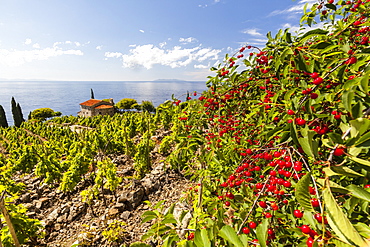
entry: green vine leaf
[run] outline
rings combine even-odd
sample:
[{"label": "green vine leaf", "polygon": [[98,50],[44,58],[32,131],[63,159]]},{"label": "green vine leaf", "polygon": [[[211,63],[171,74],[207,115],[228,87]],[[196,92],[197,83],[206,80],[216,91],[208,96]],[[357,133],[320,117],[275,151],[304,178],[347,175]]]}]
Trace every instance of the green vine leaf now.
[{"label": "green vine leaf", "polygon": [[300,179],[296,186],[296,190],[295,195],[297,200],[303,208],[307,211],[313,212],[314,210],[311,204],[311,197],[309,191],[309,185],[311,181],[311,172],[309,172]]},{"label": "green vine leaf", "polygon": [[346,216],[340,207],[335,200],[331,192],[328,183],[323,191],[323,195],[325,203],[327,210],[326,210],[328,217],[328,221],[329,225],[333,228],[334,232],[338,235],[339,239],[348,244],[351,244],[355,246],[364,246],[365,242]]},{"label": "green vine leaf", "polygon": [[226,240],[231,244],[237,247],[244,247],[244,246],[242,242],[239,238],[234,229],[228,225],[224,225],[226,226],[223,226],[219,233],[219,234],[222,238]]}]

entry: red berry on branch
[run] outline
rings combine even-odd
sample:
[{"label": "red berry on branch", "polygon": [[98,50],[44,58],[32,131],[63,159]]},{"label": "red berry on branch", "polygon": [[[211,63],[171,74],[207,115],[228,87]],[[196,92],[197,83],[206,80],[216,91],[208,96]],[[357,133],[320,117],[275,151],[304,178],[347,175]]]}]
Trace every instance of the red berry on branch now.
[{"label": "red berry on branch", "polygon": [[294,210],[293,215],[297,218],[302,218],[303,216],[303,212],[299,210]]},{"label": "red berry on branch", "polygon": [[295,113],[293,110],[289,109],[288,111],[287,109],[287,114],[290,115],[294,115]]},{"label": "red berry on branch", "polygon": [[319,85],[324,81],[323,78],[319,77],[315,79],[314,78],[313,84],[318,85]]},{"label": "red berry on branch", "polygon": [[256,223],[252,221],[249,223],[249,227],[252,229],[255,229],[257,227],[257,223]]},{"label": "red berry on branch", "polygon": [[306,234],[309,234],[311,231],[310,227],[307,225],[302,225],[301,227],[301,231]]},{"label": "red berry on branch", "polygon": [[242,230],[244,234],[249,234],[250,233],[250,229],[248,227],[244,227]]},{"label": "red berry on branch", "polygon": [[342,156],[345,152],[343,148],[336,148],[333,153],[333,155],[338,156]]},{"label": "red berry on branch", "polygon": [[312,72],[314,73],[310,73],[312,74],[310,75],[312,79],[315,79],[319,77],[319,74],[316,72]]},{"label": "red berry on branch", "polygon": [[315,99],[318,98],[318,94],[316,93],[311,93],[310,96],[311,99]]},{"label": "red berry on branch", "polygon": [[319,207],[320,204],[318,200],[319,199],[313,198],[311,200],[311,205],[314,207]]}]

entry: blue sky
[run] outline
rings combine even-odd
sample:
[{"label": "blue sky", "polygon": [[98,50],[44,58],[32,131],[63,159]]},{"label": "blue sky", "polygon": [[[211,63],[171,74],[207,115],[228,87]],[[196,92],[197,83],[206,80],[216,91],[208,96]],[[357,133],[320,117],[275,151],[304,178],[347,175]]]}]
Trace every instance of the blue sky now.
[{"label": "blue sky", "polygon": [[314,4],[316,0],[253,0],[36,0],[0,0],[0,79],[65,80],[118,80],[122,81],[166,79],[196,80],[205,81],[208,75],[212,75],[209,68],[221,62],[226,53],[235,53],[244,43],[263,47],[266,40],[266,34],[269,30],[274,34],[280,29],[289,28],[293,31],[298,29],[299,21],[305,3]]}]

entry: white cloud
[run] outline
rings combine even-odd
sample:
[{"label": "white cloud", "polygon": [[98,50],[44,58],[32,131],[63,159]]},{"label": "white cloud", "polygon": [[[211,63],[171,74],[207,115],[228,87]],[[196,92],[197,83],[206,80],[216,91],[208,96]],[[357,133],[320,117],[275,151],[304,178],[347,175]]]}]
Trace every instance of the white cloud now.
[{"label": "white cloud", "polygon": [[163,42],[159,44],[159,47],[162,48],[167,45],[167,42]]},{"label": "white cloud", "polygon": [[242,32],[246,34],[248,34],[254,36],[263,36],[263,34],[261,34],[261,33],[257,31],[258,30],[254,28],[252,29],[247,29],[243,31]]},{"label": "white cloud", "polygon": [[98,50],[102,50],[102,46],[96,46],[97,51]]},{"label": "white cloud", "polygon": [[207,65],[197,64],[199,65],[194,65],[194,68],[202,69],[206,69],[211,67],[210,66],[209,64]]},{"label": "white cloud", "polygon": [[117,58],[122,57],[123,54],[119,52],[106,52],[105,55],[105,57],[110,58]]},{"label": "white cloud", "polygon": [[28,45],[32,43],[32,40],[28,38],[27,38],[24,43],[26,45]]},{"label": "white cloud", "polygon": [[40,47],[41,46],[37,43],[36,43],[31,46],[34,48],[39,49]]},{"label": "white cloud", "polygon": [[50,58],[65,55],[76,55],[80,56],[84,53],[80,50],[72,50],[74,49],[64,50],[57,47],[53,46],[52,48],[47,48],[40,50],[41,49],[33,50],[23,50],[25,51],[0,49],[0,64],[11,66],[17,66],[37,60],[46,60]]},{"label": "white cloud", "polygon": [[303,13],[303,9],[305,4],[307,3],[308,4],[307,9],[310,9],[316,2],[317,4],[317,0],[300,0],[297,4],[288,8],[284,10],[276,10],[270,13],[269,16],[273,16],[281,14],[296,13],[296,14],[301,13]]},{"label": "white cloud", "polygon": [[187,38],[181,38],[180,37],[179,42],[184,44],[189,43],[193,43],[199,41],[195,38],[191,37]]},{"label": "white cloud", "polygon": [[137,46],[129,51],[129,54],[124,54],[117,52],[107,52],[104,56],[111,58],[122,58],[123,67],[128,68],[134,68],[142,66],[147,69],[151,69],[155,65],[159,65],[168,66],[172,68],[184,67],[188,65],[193,62],[202,62],[208,60],[217,60],[219,56],[218,55],[221,51],[221,50],[206,48],[202,48],[201,45],[196,47],[187,49],[176,46],[171,49],[165,49],[162,47],[158,47],[151,44],[141,45]]},{"label": "white cloud", "polygon": [[144,33],[146,31],[142,30],[139,30],[139,32]]}]

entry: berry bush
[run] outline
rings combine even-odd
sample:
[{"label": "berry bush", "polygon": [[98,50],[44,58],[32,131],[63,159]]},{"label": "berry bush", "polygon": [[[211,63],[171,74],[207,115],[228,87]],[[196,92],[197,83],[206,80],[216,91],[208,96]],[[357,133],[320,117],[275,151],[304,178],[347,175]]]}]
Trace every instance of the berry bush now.
[{"label": "berry bush", "polygon": [[370,191],[369,187],[370,171],[369,149],[370,145],[370,96],[369,92],[370,52],[369,40],[370,32],[370,0],[348,1],[319,1],[310,9],[305,8],[301,21],[301,30],[295,34],[283,29],[274,36],[267,34],[268,41],[263,49],[247,44],[231,56],[226,55],[224,63],[210,69],[217,74],[209,78],[207,85],[209,89],[197,98],[190,99],[185,102],[174,100],[174,106],[178,108],[172,129],[174,134],[166,140],[166,145],[172,144],[173,151],[165,162],[175,168],[184,170],[200,181],[198,187],[188,191],[188,201],[193,204],[192,217],[185,236],[181,236],[172,230],[180,228],[169,212],[161,225],[171,229],[157,234],[164,246],[284,246],[368,246],[370,237]]}]

